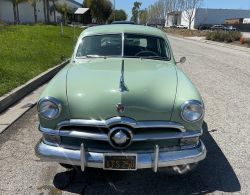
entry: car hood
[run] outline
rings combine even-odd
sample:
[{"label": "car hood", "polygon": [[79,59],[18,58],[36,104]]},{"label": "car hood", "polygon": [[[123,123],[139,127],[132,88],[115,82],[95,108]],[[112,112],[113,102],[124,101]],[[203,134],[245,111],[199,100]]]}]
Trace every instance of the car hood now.
[{"label": "car hood", "polygon": [[[168,62],[156,60],[136,59],[124,59],[124,81],[124,82],[129,91],[121,92],[119,87],[120,83],[122,62],[123,59],[113,58],[99,59],[89,59],[83,60],[72,65],[67,74],[67,95],[70,114],[70,118],[75,119],[89,119],[104,120],[116,116],[124,116],[132,118],[136,120],[170,120],[175,99],[177,82],[176,68],[173,62]],[[118,113],[116,105],[120,103],[126,107],[123,113]]]}]

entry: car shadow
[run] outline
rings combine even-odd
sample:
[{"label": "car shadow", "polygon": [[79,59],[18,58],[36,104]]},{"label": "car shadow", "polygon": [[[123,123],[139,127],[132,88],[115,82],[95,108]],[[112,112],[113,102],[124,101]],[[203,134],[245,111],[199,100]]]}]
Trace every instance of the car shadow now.
[{"label": "car shadow", "polygon": [[206,122],[203,123],[204,134],[202,139],[207,149],[207,156],[205,160],[201,162],[197,168],[191,172],[185,175],[171,176],[163,172],[159,172],[155,174],[152,170],[141,170],[134,172],[126,172],[108,171],[93,169],[88,169],[83,173],[78,169],[76,169],[56,174],[53,182],[55,187],[61,190],[73,193],[84,194],[146,194],[144,193],[153,194],[204,194],[216,191],[227,192],[236,192],[242,190],[238,179],[232,167],[215,141],[210,134]]}]

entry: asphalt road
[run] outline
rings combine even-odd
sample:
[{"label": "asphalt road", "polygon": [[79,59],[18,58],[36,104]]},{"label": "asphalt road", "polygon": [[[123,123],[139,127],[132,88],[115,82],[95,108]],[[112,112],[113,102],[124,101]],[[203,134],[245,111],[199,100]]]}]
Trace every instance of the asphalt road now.
[{"label": "asphalt road", "polygon": [[82,173],[75,171],[67,171],[55,163],[43,163],[38,161],[34,154],[34,146],[41,136],[37,129],[38,122],[35,108],[30,110],[6,131],[0,135],[0,194],[68,194],[72,193],[93,194],[196,194],[212,193],[215,194],[229,193],[250,194],[250,141],[249,136],[250,128],[250,54],[245,52],[222,47],[179,38],[170,38],[175,55],[177,59],[182,56],[187,56],[187,62],[180,66],[190,77],[200,91],[206,104],[206,113],[204,126],[205,132],[203,139],[207,148],[208,152],[206,160],[200,163],[197,169],[188,175],[178,176],[169,176],[162,172],[155,174],[150,170],[134,172],[108,172],[92,169]]}]

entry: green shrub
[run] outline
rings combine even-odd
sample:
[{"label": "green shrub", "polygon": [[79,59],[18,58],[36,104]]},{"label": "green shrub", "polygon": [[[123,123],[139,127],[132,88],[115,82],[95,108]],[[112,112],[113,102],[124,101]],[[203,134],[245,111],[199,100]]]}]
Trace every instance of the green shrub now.
[{"label": "green shrub", "polygon": [[208,32],[206,38],[208,40],[216,41],[221,42],[225,42],[229,43],[230,42],[239,41],[241,36],[241,33],[237,31],[216,31],[214,32]]}]

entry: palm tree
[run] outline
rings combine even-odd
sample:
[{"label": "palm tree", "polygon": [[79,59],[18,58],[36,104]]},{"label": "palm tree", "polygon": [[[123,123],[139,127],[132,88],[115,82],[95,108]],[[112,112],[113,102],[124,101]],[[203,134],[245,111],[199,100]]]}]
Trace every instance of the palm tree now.
[{"label": "palm tree", "polygon": [[15,24],[20,23],[19,15],[19,11],[18,4],[23,2],[27,0],[7,0],[10,1],[12,3],[13,7],[14,21]]},{"label": "palm tree", "polygon": [[[56,7],[55,2],[58,0],[43,0],[43,6],[44,18],[44,22],[46,23],[50,23],[50,15],[51,11],[53,11],[54,17],[54,22],[56,22],[56,10],[55,5]],[[50,2],[52,2],[53,6],[50,6]]]},{"label": "palm tree", "polygon": [[50,0],[48,1],[52,2],[52,6],[49,7],[49,10],[51,14],[53,12],[54,23],[56,23],[56,2],[59,0]]},{"label": "palm tree", "polygon": [[63,23],[66,24],[67,18],[67,14],[72,12],[72,7],[68,6],[66,2],[62,3],[60,2],[59,4],[59,2],[55,4],[56,6],[56,10],[60,13],[61,13],[63,19]]},{"label": "palm tree", "polygon": [[30,3],[34,10],[34,20],[36,24],[37,22],[37,6],[36,8],[38,0],[28,0],[29,4]]},{"label": "palm tree", "polygon": [[16,8],[17,4],[16,6],[16,0],[8,0],[12,3],[13,7],[14,21],[15,25],[17,22],[17,15]]},{"label": "palm tree", "polygon": [[46,9],[47,15],[47,22],[50,23],[50,16],[49,11],[50,5],[49,4],[50,0],[46,0],[46,7],[47,11]]},{"label": "palm tree", "polygon": [[16,5],[17,11],[17,18],[18,22],[17,20],[18,24],[20,23],[19,12],[19,4],[23,2],[26,2],[28,0],[16,0],[16,3],[17,7]]},{"label": "palm tree", "polygon": [[44,18],[44,22],[47,23],[46,10],[47,10],[46,7],[46,0],[43,0],[43,6]]},{"label": "palm tree", "polygon": [[58,0],[52,0],[53,7],[51,8],[53,8],[54,22],[55,24],[56,22],[56,4],[54,3]]}]

